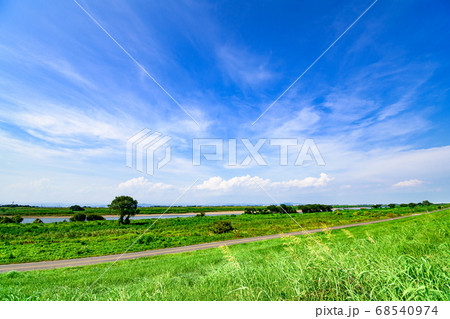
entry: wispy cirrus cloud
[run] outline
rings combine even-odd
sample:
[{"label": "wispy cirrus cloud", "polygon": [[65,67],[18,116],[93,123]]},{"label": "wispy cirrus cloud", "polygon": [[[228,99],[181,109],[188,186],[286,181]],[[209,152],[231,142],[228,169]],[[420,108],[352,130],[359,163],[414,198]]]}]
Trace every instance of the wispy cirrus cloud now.
[{"label": "wispy cirrus cloud", "polygon": [[278,75],[268,66],[269,59],[261,57],[242,48],[227,46],[223,46],[217,49],[217,55],[219,64],[228,76],[230,78],[237,84],[244,88],[249,87],[255,88],[274,79]]}]

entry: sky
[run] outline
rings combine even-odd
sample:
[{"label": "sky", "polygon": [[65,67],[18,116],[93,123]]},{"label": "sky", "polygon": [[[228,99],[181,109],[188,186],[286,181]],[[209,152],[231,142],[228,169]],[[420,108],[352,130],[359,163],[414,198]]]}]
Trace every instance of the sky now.
[{"label": "sky", "polygon": [[[350,204],[432,201],[450,202],[450,185],[450,106],[450,3],[445,0],[352,1],[329,0],[285,1],[121,1],[73,0],[51,1],[34,0],[0,1],[0,203],[44,205],[106,205],[117,195],[128,195],[147,205],[206,205],[300,203]],[[151,175],[126,165],[126,140],[146,128],[170,137],[171,160]],[[193,139],[216,139],[224,141],[224,160],[208,160],[203,156],[214,149],[204,147],[200,165],[193,165]],[[280,165],[280,147],[269,142],[281,138],[298,140],[298,146],[288,147],[288,165]],[[305,140],[313,141],[324,162],[319,165],[313,150],[308,150],[306,160],[296,166],[295,160]],[[245,147],[246,141],[255,146],[262,138],[259,150],[267,165],[259,165]],[[237,141],[236,166],[228,163],[230,141]],[[159,160],[165,155],[164,150],[158,149],[154,156]]]}]

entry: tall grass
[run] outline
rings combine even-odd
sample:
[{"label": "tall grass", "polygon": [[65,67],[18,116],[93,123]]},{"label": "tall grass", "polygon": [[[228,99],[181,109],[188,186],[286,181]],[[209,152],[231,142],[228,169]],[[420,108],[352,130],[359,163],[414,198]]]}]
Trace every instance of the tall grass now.
[{"label": "tall grass", "polygon": [[384,223],[314,234],[307,236],[291,237],[194,252],[117,262],[92,289],[83,294],[85,290],[110,264],[53,270],[20,273],[14,272],[0,275],[0,300],[71,300],[79,297],[83,300],[450,300],[449,268],[450,264],[450,219],[447,211]]}]

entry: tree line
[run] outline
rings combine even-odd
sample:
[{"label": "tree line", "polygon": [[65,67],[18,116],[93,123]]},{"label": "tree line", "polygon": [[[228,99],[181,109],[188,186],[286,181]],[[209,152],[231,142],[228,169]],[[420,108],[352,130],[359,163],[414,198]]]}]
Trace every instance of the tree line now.
[{"label": "tree line", "polygon": [[332,211],[332,205],[315,204],[311,204],[295,206],[289,206],[285,204],[280,205],[270,205],[266,207],[249,207],[244,210],[244,214],[265,214],[288,213],[297,213],[297,210],[301,210],[304,213],[328,212]]}]

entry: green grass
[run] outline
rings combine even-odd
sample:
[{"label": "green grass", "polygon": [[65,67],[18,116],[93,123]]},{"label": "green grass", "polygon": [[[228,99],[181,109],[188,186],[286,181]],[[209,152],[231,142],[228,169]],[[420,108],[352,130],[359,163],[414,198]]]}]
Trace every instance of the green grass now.
[{"label": "green grass", "polygon": [[[121,253],[127,249],[155,220],[135,220],[129,225],[118,226],[117,221],[102,221],[41,224],[0,224],[0,264],[76,258]],[[130,252],[170,247],[175,247],[208,242],[296,231],[301,229],[285,214],[274,214],[272,215],[246,215],[160,219],[136,244],[131,247]],[[386,218],[417,212],[426,208],[417,208],[413,210],[408,208],[349,211],[333,213],[295,214],[294,218],[306,229],[320,228],[326,226],[332,226]],[[215,235],[212,231],[214,221],[227,220],[231,222],[235,230],[229,233]]]},{"label": "green grass", "polygon": [[111,264],[106,264],[44,271],[22,272],[12,272],[0,275],[0,300],[71,300],[79,297],[83,300],[429,300],[450,300],[449,268],[450,264],[450,219],[447,211],[383,223],[315,234],[309,236],[298,236],[186,253],[118,262],[86,293],[82,294]]},{"label": "green grass", "polygon": [[[25,216],[70,216],[74,214],[68,207],[0,207],[0,216],[12,216],[16,215]],[[170,207],[170,213],[179,214],[191,213],[210,212],[237,211],[242,211],[248,206],[203,206],[199,207],[191,206],[185,206],[181,207]],[[140,207],[139,210],[140,210],[139,214],[162,214],[169,208],[161,206],[162,207]],[[106,207],[88,207],[83,213],[91,213],[103,215],[117,215],[112,212]]]}]

